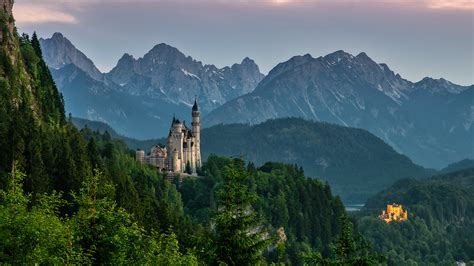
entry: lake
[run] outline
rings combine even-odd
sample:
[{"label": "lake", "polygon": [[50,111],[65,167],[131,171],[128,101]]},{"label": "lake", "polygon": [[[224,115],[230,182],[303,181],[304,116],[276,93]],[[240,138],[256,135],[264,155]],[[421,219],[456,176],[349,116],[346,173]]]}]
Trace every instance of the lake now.
[{"label": "lake", "polygon": [[360,211],[360,209],[366,204],[362,203],[345,203],[345,208],[347,212],[351,212]]}]

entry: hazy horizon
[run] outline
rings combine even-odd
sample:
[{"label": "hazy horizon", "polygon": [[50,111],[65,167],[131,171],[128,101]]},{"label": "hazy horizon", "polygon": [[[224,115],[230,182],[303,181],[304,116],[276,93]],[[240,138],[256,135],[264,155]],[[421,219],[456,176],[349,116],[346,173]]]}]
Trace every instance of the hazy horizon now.
[{"label": "hazy horizon", "polygon": [[20,33],[37,31],[40,37],[48,38],[55,32],[60,32],[93,61],[101,71],[108,72],[125,52],[131,54],[136,58],[141,57],[158,43],[166,43],[199,61],[221,67],[241,62],[245,56],[255,60],[263,73],[267,74],[270,69],[293,56],[309,53],[316,58],[340,49],[355,55],[365,52],[378,63],[386,63],[395,72],[412,81],[420,81],[423,77],[444,78],[460,85],[474,85],[474,4],[470,1],[438,1],[434,0],[418,1],[393,0],[389,1],[360,0],[356,1],[312,1],[278,0],[269,1],[183,0],[174,1],[144,0],[139,1],[121,0],[48,0],[44,1],[28,0],[16,0],[14,11]]}]

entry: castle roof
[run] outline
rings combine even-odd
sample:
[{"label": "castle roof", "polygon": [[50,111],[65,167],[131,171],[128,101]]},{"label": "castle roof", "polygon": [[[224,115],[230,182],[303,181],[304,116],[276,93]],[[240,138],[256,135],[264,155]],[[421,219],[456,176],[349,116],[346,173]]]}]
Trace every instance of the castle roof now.
[{"label": "castle roof", "polygon": [[197,101],[195,98],[194,104],[192,108],[192,111],[199,111],[197,103]]}]

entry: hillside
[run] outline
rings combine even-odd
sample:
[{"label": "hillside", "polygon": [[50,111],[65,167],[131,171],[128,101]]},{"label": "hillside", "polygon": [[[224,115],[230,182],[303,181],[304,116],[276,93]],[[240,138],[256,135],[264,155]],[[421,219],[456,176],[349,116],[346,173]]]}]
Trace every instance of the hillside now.
[{"label": "hillside", "polygon": [[314,58],[310,55],[296,56],[274,67],[266,77],[262,80],[254,91],[231,101],[215,109],[203,119],[203,126],[210,126],[218,124],[246,123],[257,124],[269,119],[291,117],[300,117],[308,120],[321,121],[365,129],[382,139],[396,150],[406,155],[425,167],[441,168],[450,163],[467,158],[474,158],[472,116],[474,86],[460,86],[443,79],[426,78],[418,82],[410,82],[394,72],[385,64],[380,64],[374,61],[364,52],[355,56],[343,51],[337,51],[322,57]]},{"label": "hillside", "polygon": [[[453,264],[457,261],[474,261],[474,168],[454,172],[422,180],[409,179],[401,180],[368,200],[365,207],[358,216],[359,229],[364,236],[374,243],[375,250],[387,254],[389,258],[389,264],[407,264],[415,262],[423,265],[434,264]],[[406,222],[391,224],[386,224],[377,218],[378,213],[384,208],[385,204],[393,202],[403,204],[409,213],[409,218]]]},{"label": "hillside", "polygon": [[121,135],[116,132],[111,126],[103,122],[95,121],[74,117],[72,119],[72,124],[79,129],[89,128],[91,130],[99,132],[101,134],[106,134],[106,131],[113,139],[117,139],[122,141],[126,144],[128,148],[133,150],[140,149],[149,150],[158,143],[164,143],[163,139],[159,139],[139,140]]},{"label": "hillside", "polygon": [[415,164],[407,157],[398,153],[384,142],[365,130],[345,127],[331,124],[305,121],[301,119],[291,118],[270,120],[261,124],[251,126],[238,124],[214,126],[201,131],[201,138],[203,158],[213,153],[224,155],[241,156],[260,165],[268,161],[274,161],[295,164],[302,166],[308,175],[326,180],[329,182],[335,194],[341,195],[344,201],[359,201],[370,195],[391,184],[399,178],[414,176],[418,177],[427,175],[429,171]]},{"label": "hillside", "polygon": [[[123,143],[111,140],[110,136],[77,130],[65,117],[63,100],[43,59],[40,44],[36,34],[18,36],[12,12],[13,0],[0,0],[0,205],[0,264],[14,265],[35,264],[55,265],[60,264],[146,264],[150,261],[166,264],[166,260],[186,261],[194,258],[180,252],[177,237],[186,231],[180,198],[174,186],[166,182],[162,176],[137,164]],[[167,231],[171,225],[181,224],[179,232]],[[167,246],[172,243],[173,247],[166,252],[159,245]],[[166,230],[169,234],[166,239],[161,234]],[[167,254],[163,258],[152,254]]]}]

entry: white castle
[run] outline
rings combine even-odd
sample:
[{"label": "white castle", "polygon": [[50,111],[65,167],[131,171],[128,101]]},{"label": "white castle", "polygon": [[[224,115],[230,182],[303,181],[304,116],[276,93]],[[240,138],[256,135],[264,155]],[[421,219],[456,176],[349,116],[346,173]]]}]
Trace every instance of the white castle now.
[{"label": "white castle", "polygon": [[136,160],[157,167],[160,171],[174,173],[186,173],[196,175],[197,169],[201,167],[200,138],[200,114],[196,99],[192,108],[192,118],[191,129],[187,128],[185,121],[181,122],[173,116],[173,119],[167,141],[166,147],[159,145],[154,146],[150,151],[149,155],[145,155],[144,151],[139,148],[136,152]]}]

